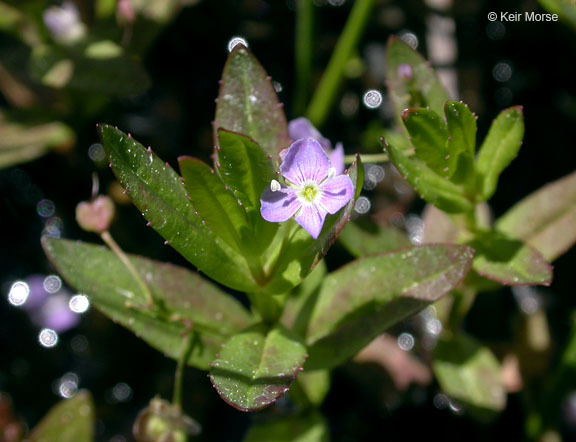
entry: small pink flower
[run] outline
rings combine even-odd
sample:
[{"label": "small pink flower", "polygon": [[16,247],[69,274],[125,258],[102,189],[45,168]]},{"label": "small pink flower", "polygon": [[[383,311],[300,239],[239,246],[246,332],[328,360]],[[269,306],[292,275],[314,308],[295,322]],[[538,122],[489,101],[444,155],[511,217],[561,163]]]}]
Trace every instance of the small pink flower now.
[{"label": "small pink flower", "polygon": [[335,214],[351,200],[354,194],[354,189],[351,179],[346,175],[338,175],[326,153],[319,142],[314,137],[296,140],[283,155],[280,171],[288,186],[281,184],[277,180],[272,180],[270,187],[263,192],[261,199],[261,214],[264,219],[270,222],[283,222],[293,217],[314,239],[318,238],[323,226],[327,214]]}]

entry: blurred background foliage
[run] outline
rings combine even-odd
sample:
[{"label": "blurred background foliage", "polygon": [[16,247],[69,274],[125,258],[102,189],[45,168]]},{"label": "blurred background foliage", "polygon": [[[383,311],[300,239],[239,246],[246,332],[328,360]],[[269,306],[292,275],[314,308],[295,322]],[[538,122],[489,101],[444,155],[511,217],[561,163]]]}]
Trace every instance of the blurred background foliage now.
[{"label": "blurred background foliage", "polygon": [[[142,220],[111,175],[94,127],[98,122],[118,125],[173,165],[179,155],[190,154],[207,160],[212,150],[212,122],[221,72],[231,38],[241,35],[271,75],[289,118],[302,116],[311,93],[326,66],[354,2],[350,0],[314,0],[311,89],[295,84],[296,1],[233,0],[80,0],[65,3],[36,0],[0,1],[0,282],[4,299],[0,304],[0,392],[0,423],[15,421],[32,428],[59,398],[72,396],[79,387],[91,391],[96,407],[96,440],[130,441],[133,421],[154,395],[170,395],[174,363],[95,311],[71,315],[67,305],[74,294],[61,285],[42,252],[39,239],[45,235],[97,241],[95,236],[81,231],[74,220],[75,204],[90,197],[94,171],[99,177],[101,192],[110,194],[119,206],[112,233],[128,252],[186,265]],[[355,55],[347,62],[346,78],[321,132],[332,140],[343,141],[347,153],[379,153],[382,129],[393,125],[393,112],[385,91],[385,42],[394,33],[430,59],[453,96],[465,101],[479,117],[479,134],[485,134],[493,117],[505,106],[523,105],[527,131],[520,155],[505,172],[491,205],[496,216],[536,189],[575,170],[574,133],[576,117],[575,8],[562,1],[511,0],[507,1],[379,0],[375,7]],[[575,250],[555,261],[554,282],[549,288],[502,289],[480,295],[465,322],[466,331],[487,343],[501,357],[522,337],[536,340],[538,352],[518,369],[509,370],[507,408],[490,424],[479,423],[444,396],[424,364],[428,355],[422,315],[415,317],[392,329],[384,345],[401,365],[358,359],[334,371],[332,390],[322,408],[328,419],[333,440],[373,440],[426,437],[448,440],[521,439],[537,393],[555,378],[563,378],[560,389],[547,396],[554,400],[538,406],[549,409],[560,436],[567,440],[576,436],[576,357],[566,350],[573,322]],[[248,416],[229,407],[215,394],[203,372],[188,368],[185,380],[184,409],[204,427],[197,440],[241,440],[251,423],[291,409],[287,399],[265,412]],[[378,221],[406,231],[414,242],[421,236],[423,203],[391,167],[384,165],[364,187],[365,211]],[[488,12],[545,10],[561,14],[561,22],[489,22]],[[25,281],[37,301],[17,310],[6,297],[16,281]],[[44,326],[60,331],[58,345],[46,349],[37,343]],[[332,270],[351,258],[338,244],[326,259]],[[362,98],[368,89],[383,92],[383,101],[375,107]],[[54,7],[65,8],[54,17]]]}]

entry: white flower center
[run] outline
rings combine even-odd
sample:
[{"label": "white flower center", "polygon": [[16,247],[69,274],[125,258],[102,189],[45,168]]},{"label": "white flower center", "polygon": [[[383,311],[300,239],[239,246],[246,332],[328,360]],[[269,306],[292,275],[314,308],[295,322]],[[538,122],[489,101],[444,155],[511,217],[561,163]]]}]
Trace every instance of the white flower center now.
[{"label": "white flower center", "polygon": [[308,181],[304,183],[297,192],[297,196],[299,201],[304,205],[308,206],[316,204],[319,200],[322,195],[322,191],[317,183]]}]

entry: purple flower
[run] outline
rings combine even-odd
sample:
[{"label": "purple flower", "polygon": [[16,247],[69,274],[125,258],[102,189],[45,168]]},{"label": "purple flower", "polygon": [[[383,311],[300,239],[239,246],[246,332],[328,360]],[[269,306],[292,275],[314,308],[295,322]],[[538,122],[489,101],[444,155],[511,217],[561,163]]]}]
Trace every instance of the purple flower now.
[{"label": "purple flower", "polygon": [[270,222],[283,222],[293,217],[315,240],[319,236],[327,214],[334,214],[344,207],[352,198],[354,194],[354,189],[351,179],[346,175],[338,175],[326,153],[319,142],[313,138],[298,139],[290,146],[282,157],[283,161],[280,167],[280,171],[288,186],[281,184],[277,180],[272,180],[270,187],[263,192],[261,199],[261,214],[264,219]]},{"label": "purple flower", "polygon": [[[344,151],[342,143],[337,143],[335,149],[333,149],[330,141],[322,136],[320,133],[307,118],[302,117],[291,121],[289,124],[289,135],[293,141],[304,138],[312,138],[318,141],[330,159],[332,166],[335,170],[337,175],[343,174],[345,169],[344,158]],[[281,154],[281,158],[283,155],[284,150]]]}]

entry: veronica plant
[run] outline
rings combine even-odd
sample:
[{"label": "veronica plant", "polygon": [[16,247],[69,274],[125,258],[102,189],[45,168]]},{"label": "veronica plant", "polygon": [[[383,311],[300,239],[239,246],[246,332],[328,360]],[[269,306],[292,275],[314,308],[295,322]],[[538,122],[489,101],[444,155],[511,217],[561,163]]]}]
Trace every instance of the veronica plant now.
[{"label": "veronica plant", "polygon": [[[344,172],[341,145],[331,152],[331,146],[303,119],[289,127],[269,77],[251,53],[240,44],[231,53],[224,68],[214,124],[214,162],[211,166],[193,157],[180,157],[178,173],[132,137],[109,125],[98,127],[112,170],[151,227],[204,275],[185,268],[124,254],[114,242],[106,241],[111,248],[60,239],[44,239],[44,248],[54,265],[70,284],[89,296],[98,309],[133,332],[167,356],[179,361],[173,403],[180,407],[182,369],[186,364],[210,372],[210,379],[222,399],[241,411],[253,411],[269,406],[296,384],[294,401],[320,405],[327,389],[328,370],[351,358],[387,328],[422,309],[459,285],[470,269],[475,252],[467,245],[433,245],[409,247],[393,252],[360,258],[328,274],[322,259],[347,223],[362,186],[363,168],[359,158]],[[220,286],[246,293],[249,310]],[[302,417],[324,426],[319,415],[306,406],[301,409]]]}]

